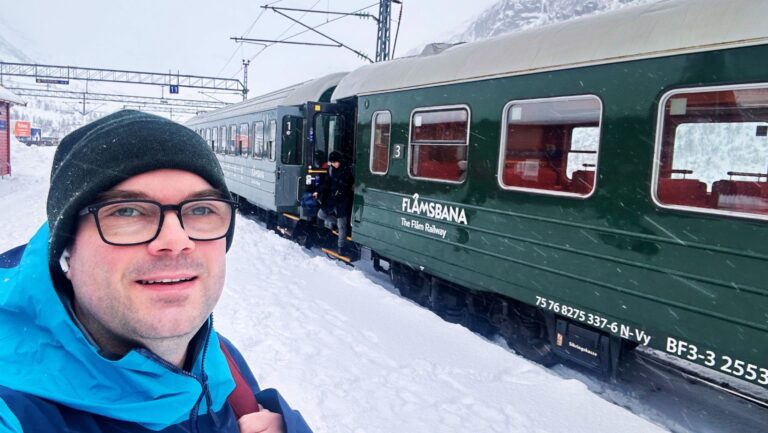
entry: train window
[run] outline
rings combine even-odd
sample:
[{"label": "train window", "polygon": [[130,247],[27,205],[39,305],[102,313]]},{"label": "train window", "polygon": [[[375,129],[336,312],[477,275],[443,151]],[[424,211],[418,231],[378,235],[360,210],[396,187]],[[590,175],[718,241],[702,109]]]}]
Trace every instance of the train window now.
[{"label": "train window", "polygon": [[664,207],[672,207],[721,214],[768,219],[768,84],[677,90],[669,93],[661,100],[652,191],[655,202]]},{"label": "train window", "polygon": [[277,128],[275,119],[269,120],[269,127],[267,133],[265,155],[271,161],[275,161],[276,154],[275,153],[275,148],[276,132]]},{"label": "train window", "polygon": [[414,110],[411,116],[409,163],[409,173],[410,177],[456,183],[462,182],[466,178],[469,123],[469,109],[465,106],[455,106],[453,107],[438,107]]},{"label": "train window", "polygon": [[264,134],[264,121],[258,121],[253,123],[254,136],[253,139],[253,155],[255,158],[262,159],[267,155],[265,155]]},{"label": "train window", "polygon": [[236,125],[230,125],[228,139],[227,141],[226,154],[232,155],[236,155],[238,150],[237,146],[237,142],[236,142],[238,134],[237,127]]},{"label": "train window", "polygon": [[244,157],[248,157],[251,153],[250,148],[250,144],[249,127],[248,123],[243,123],[239,125],[238,146],[239,154]]},{"label": "train window", "polygon": [[303,118],[296,116],[284,116],[282,120],[281,155],[281,160],[283,164],[292,165],[297,165],[302,164],[302,144],[303,122]]},{"label": "train window", "polygon": [[219,138],[217,150],[218,153],[225,153],[225,151],[227,140],[226,136],[227,134],[227,129],[224,125],[219,128],[220,133],[219,134]]},{"label": "train window", "polygon": [[219,144],[218,139],[218,129],[215,127],[211,129],[211,140],[212,148],[214,152],[218,152],[218,148]]},{"label": "train window", "polygon": [[370,172],[376,174],[386,174],[388,170],[389,158],[389,151],[391,136],[391,114],[387,111],[373,113],[372,128],[372,132],[370,156]]},{"label": "train window", "polygon": [[507,104],[504,111],[505,122],[503,126],[498,178],[501,188],[532,191],[548,194],[587,197],[593,193],[595,186],[600,136],[601,102],[596,96],[586,95],[532,100],[514,101]]}]

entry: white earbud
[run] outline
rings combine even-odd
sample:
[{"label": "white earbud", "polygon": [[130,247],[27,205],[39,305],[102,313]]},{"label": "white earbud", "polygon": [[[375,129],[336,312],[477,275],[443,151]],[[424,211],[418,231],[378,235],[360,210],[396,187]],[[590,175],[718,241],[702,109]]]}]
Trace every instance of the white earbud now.
[{"label": "white earbud", "polygon": [[69,264],[68,260],[71,256],[69,250],[65,249],[62,254],[59,260],[59,262],[61,269],[66,274],[69,270]]}]

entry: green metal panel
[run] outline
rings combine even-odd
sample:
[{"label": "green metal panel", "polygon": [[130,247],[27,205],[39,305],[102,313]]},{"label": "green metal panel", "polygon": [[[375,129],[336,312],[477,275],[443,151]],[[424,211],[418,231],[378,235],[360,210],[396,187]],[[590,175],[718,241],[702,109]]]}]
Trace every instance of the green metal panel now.
[{"label": "green metal panel", "polygon": [[[493,291],[563,314],[598,328],[763,385],[768,385],[768,229],[767,222],[658,208],[652,201],[650,190],[658,101],[670,89],[738,83],[768,82],[768,47],[759,46],[463,83],[360,97],[358,107],[358,160],[369,161],[372,113],[388,109],[392,116],[391,149],[399,143],[407,150],[410,112],[419,107],[465,104],[471,109],[467,180],[457,185],[410,179],[407,173],[407,157],[392,159],[386,176],[370,174],[368,164],[358,164],[353,229],[355,240],[388,257],[474,289]],[[544,195],[502,189],[496,180],[504,106],[511,100],[595,94],[603,105],[597,185],[595,193],[587,199]],[[414,193],[423,202],[462,210],[467,224],[413,213]],[[733,367],[736,360],[755,366],[753,374]],[[669,337],[697,346],[682,350]]]}]

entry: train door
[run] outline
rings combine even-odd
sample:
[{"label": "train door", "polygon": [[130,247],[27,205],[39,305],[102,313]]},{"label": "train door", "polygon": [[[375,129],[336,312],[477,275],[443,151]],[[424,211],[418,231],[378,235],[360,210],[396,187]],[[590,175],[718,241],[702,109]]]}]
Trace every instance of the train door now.
[{"label": "train door", "polygon": [[354,118],[355,112],[353,104],[341,103],[308,102],[306,108],[308,126],[305,139],[305,164],[310,165],[314,168],[320,168],[322,164],[327,162],[327,157],[330,152],[335,151],[342,153],[348,162],[354,164],[355,159],[354,138],[354,129],[355,125]]},{"label": "train door", "polygon": [[286,113],[280,113],[278,124],[280,132],[279,157],[276,166],[276,204],[279,211],[296,212],[299,204],[300,194],[300,183],[303,154],[302,140],[304,125],[304,119],[299,110],[297,109]]},{"label": "train door", "polygon": [[[328,157],[331,152],[337,151],[342,154],[346,162],[354,168],[355,156],[354,142],[355,110],[353,104],[337,103],[307,102],[306,109],[307,128],[305,128],[304,147],[304,165],[306,169],[301,187],[304,193],[312,193],[322,181],[327,172],[328,166]],[[303,209],[302,216],[310,216],[310,213]]]}]

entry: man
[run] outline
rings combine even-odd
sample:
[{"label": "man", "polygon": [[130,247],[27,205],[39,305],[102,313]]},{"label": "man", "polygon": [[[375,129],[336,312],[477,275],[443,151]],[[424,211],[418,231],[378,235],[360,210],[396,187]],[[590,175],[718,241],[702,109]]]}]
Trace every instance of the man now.
[{"label": "man", "polygon": [[337,151],[332,151],[329,156],[330,167],[328,174],[320,186],[319,190],[313,193],[313,197],[319,201],[320,207],[318,218],[338,226],[338,253],[346,257],[352,253],[346,249],[346,238],[348,234],[349,215],[351,214],[354,178],[350,168],[342,160],[342,155]]},{"label": "man", "polygon": [[225,275],[225,254],[232,242],[236,211],[217,160],[203,139],[187,128],[159,117],[133,111],[120,111],[79,129],[63,139],[54,158],[47,207],[48,220],[28,244],[0,255],[0,432],[237,432],[302,433],[311,431],[299,413],[291,409],[275,390],[261,390],[239,352],[213,329],[212,311],[221,294]]}]

